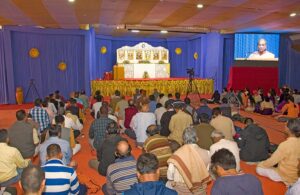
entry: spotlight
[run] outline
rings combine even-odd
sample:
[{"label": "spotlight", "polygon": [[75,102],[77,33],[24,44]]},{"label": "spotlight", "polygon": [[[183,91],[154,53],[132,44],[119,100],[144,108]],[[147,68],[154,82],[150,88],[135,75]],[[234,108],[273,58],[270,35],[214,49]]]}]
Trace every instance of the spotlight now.
[{"label": "spotlight", "polygon": [[169,33],[168,32],[167,30],[161,30],[160,33],[165,34]]},{"label": "spotlight", "polygon": [[139,33],[141,31],[139,30],[134,30],[134,29],[130,31],[133,33]]},{"label": "spotlight", "polygon": [[201,9],[202,8],[205,6],[202,4],[197,4],[197,8]]},{"label": "spotlight", "polygon": [[67,0],[72,3],[76,1],[74,0]]},{"label": "spotlight", "polygon": [[295,17],[297,14],[294,12],[290,14],[290,17]]}]

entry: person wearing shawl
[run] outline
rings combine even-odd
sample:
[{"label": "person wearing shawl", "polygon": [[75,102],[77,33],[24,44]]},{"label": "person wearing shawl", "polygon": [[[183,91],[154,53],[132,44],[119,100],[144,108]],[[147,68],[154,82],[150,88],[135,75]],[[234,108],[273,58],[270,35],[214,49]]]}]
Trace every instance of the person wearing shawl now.
[{"label": "person wearing shawl", "polygon": [[187,127],[183,133],[183,137],[184,145],[175,152],[167,161],[169,165],[167,175],[168,181],[166,185],[167,187],[172,188],[177,191],[178,194],[197,194],[202,195],[206,194],[206,190],[207,184],[210,180],[208,168],[210,161],[209,152],[201,148],[197,145],[198,138],[194,128],[192,127]]}]

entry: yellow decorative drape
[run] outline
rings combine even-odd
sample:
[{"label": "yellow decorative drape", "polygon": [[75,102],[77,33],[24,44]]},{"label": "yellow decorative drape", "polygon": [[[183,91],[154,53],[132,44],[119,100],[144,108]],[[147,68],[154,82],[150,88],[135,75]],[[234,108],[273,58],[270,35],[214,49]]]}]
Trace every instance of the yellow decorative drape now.
[{"label": "yellow decorative drape", "polygon": [[[134,93],[136,88],[146,90],[147,94],[151,94],[155,88],[160,92],[167,94],[170,93],[174,94],[176,92],[180,92],[181,94],[185,94],[188,87],[189,79],[170,79],[168,80],[126,80],[120,81],[112,80],[103,80],[99,81],[95,80],[91,81],[91,86],[92,94],[94,94],[96,90],[100,90],[103,96],[109,96],[115,93],[113,92],[118,89],[121,93],[128,96],[132,96]],[[214,90],[214,81],[211,79],[195,79],[193,82],[193,92],[190,92],[194,94],[196,89],[194,85],[196,85],[201,95],[202,94],[212,94]]]}]

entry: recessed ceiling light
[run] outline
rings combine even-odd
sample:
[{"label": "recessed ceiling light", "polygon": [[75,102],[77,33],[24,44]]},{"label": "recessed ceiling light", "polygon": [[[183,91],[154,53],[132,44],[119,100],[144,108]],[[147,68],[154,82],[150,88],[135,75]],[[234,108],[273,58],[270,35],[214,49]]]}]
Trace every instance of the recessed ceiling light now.
[{"label": "recessed ceiling light", "polygon": [[168,32],[167,30],[161,30],[160,33],[165,34],[169,33]]},{"label": "recessed ceiling light", "polygon": [[295,17],[297,14],[294,12],[290,14],[290,17]]},{"label": "recessed ceiling light", "polygon": [[2,25],[0,25],[0,29],[2,29]]},{"label": "recessed ceiling light", "polygon": [[202,8],[205,6],[202,4],[197,4],[197,8],[201,9]]},{"label": "recessed ceiling light", "polygon": [[133,33],[139,33],[141,31],[139,30],[134,30],[134,29],[130,31]]},{"label": "recessed ceiling light", "polygon": [[70,2],[75,2],[75,0],[67,0]]}]

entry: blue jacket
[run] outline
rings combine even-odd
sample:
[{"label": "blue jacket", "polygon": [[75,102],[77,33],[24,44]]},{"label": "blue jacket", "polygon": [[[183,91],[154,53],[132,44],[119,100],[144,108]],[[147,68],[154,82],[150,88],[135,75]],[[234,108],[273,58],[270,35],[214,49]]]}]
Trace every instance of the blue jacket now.
[{"label": "blue jacket", "polygon": [[146,182],[134,184],[131,188],[131,189],[124,192],[122,193],[125,195],[177,195],[177,192],[166,187],[164,183],[160,181],[156,181],[154,182]]}]

